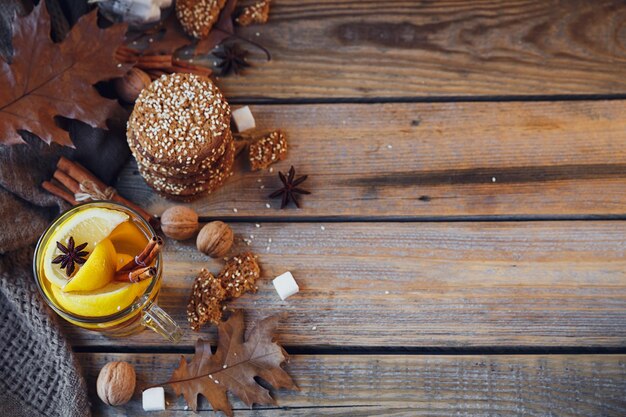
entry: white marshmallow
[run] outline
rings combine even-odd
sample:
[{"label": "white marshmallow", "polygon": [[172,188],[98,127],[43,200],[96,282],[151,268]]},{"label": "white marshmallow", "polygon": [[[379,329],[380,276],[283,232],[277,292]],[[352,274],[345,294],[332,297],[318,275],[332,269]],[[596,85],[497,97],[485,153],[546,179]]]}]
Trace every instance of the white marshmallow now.
[{"label": "white marshmallow", "polygon": [[233,111],[232,114],[233,119],[239,133],[256,127],[255,120],[248,106],[244,106]]},{"label": "white marshmallow", "polygon": [[164,387],[155,387],[143,391],[142,396],[142,403],[144,411],[160,411],[165,410],[165,406]]},{"label": "white marshmallow", "polygon": [[299,287],[292,275],[291,272],[287,271],[274,279],[272,282],[281,300],[284,300],[289,297],[299,292]]}]

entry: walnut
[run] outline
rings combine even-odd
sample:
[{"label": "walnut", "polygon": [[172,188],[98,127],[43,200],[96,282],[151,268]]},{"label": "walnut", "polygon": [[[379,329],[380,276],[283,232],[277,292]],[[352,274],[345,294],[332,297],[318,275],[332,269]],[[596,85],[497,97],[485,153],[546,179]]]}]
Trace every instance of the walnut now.
[{"label": "walnut", "polygon": [[97,393],[100,398],[105,404],[115,406],[127,403],[133,395],[136,383],[136,374],[133,366],[126,362],[108,362],[101,370],[97,379]]},{"label": "walnut", "polygon": [[199,225],[197,213],[193,209],[183,206],[173,206],[164,211],[161,217],[161,227],[165,235],[176,240],[185,240],[191,238],[197,230]]},{"label": "walnut", "polygon": [[220,221],[214,221],[205,225],[198,234],[196,244],[199,251],[213,258],[220,258],[227,254],[232,246],[234,239],[234,235],[232,229],[224,223]]},{"label": "walnut", "polygon": [[143,89],[147,87],[151,84],[150,76],[145,72],[137,68],[131,68],[124,77],[116,79],[114,85],[119,97],[124,101],[128,103],[134,103],[137,98]]}]

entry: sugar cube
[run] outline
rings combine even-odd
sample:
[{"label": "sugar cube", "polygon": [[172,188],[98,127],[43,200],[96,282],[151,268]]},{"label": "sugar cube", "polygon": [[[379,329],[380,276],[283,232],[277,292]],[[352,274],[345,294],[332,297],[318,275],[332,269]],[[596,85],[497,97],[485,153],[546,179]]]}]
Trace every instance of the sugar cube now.
[{"label": "sugar cube", "polygon": [[155,387],[143,391],[142,396],[142,403],[144,411],[158,411],[165,410],[165,406],[164,387]]},{"label": "sugar cube", "polygon": [[292,272],[287,271],[274,279],[273,284],[281,300],[284,300],[289,297],[299,292],[299,287],[297,283],[291,273]]},{"label": "sugar cube", "polygon": [[255,120],[248,106],[244,106],[233,111],[232,114],[233,119],[239,133],[247,130],[255,128]]}]

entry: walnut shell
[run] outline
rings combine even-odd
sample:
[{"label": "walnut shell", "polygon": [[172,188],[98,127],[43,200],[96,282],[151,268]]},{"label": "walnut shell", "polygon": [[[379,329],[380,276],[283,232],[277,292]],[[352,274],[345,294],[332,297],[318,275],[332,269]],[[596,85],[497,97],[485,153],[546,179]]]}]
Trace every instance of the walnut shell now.
[{"label": "walnut shell", "polygon": [[128,103],[134,103],[142,90],[151,84],[150,76],[142,70],[134,67],[130,69],[124,77],[115,80],[115,88],[118,95],[122,100]]},{"label": "walnut shell", "polygon": [[183,206],[173,206],[164,211],[161,217],[161,228],[165,235],[176,240],[185,240],[193,237],[199,226],[197,213],[193,209]]},{"label": "walnut shell", "polygon": [[100,398],[105,404],[115,406],[127,403],[132,397],[135,389],[136,381],[136,374],[133,366],[126,362],[108,362],[101,370],[97,379],[97,393]]},{"label": "walnut shell", "polygon": [[197,237],[196,244],[199,251],[213,258],[220,258],[227,254],[232,246],[234,239],[234,234],[231,228],[226,224],[220,221],[213,221],[213,222],[206,224],[200,231]]}]

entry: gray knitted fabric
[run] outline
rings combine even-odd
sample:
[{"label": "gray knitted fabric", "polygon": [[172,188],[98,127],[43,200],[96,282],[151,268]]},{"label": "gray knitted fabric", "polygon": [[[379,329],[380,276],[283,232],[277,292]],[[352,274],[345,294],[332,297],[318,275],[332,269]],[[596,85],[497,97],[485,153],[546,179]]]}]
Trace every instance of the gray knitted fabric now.
[{"label": "gray knitted fabric", "polygon": [[[86,417],[91,416],[85,381],[70,346],[61,332],[58,318],[45,304],[38,293],[32,273],[33,246],[45,228],[55,216],[68,207],[65,203],[43,191],[38,184],[51,177],[60,154],[77,159],[104,178],[111,179],[125,158],[125,139],[118,140],[110,133],[81,124],[74,124],[69,130],[76,149],[62,148],[55,145],[48,145],[32,135],[24,134],[26,144],[8,147],[0,144],[0,417]],[[19,0],[0,0],[0,55],[10,52],[10,24],[15,13],[23,13],[29,7],[22,7]],[[67,9],[79,16],[78,9],[86,10],[86,0],[47,0],[53,15],[53,28],[68,29]],[[96,165],[89,163],[93,155],[106,156]]]}]

